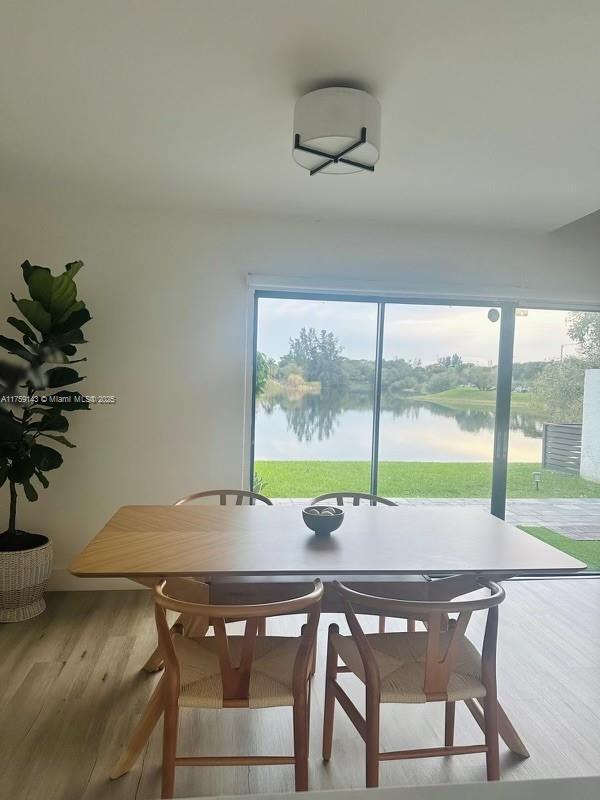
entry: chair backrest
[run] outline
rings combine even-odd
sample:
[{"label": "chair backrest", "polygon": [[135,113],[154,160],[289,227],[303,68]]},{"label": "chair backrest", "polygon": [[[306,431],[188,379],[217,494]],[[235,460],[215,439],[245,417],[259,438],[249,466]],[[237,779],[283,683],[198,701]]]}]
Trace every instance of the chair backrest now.
[{"label": "chair backrest", "polygon": [[[270,617],[304,612],[308,614],[307,622],[303,627],[294,666],[294,686],[299,688],[307,679],[311,665],[320,612],[323,585],[319,579],[314,580],[312,591],[307,594],[278,602],[249,605],[220,605],[195,603],[189,598],[194,595],[188,580],[175,578],[163,581],[154,588],[155,615],[158,634],[159,649],[165,664],[165,675],[167,686],[175,695],[179,695],[179,666],[166,614],[167,609],[195,617],[207,618],[214,629],[216,649],[221,673],[224,704],[232,706],[248,706],[250,679],[259,620]],[[226,626],[227,621],[246,621],[237,664],[233,663]]]},{"label": "chair backrest", "polygon": [[[424,679],[423,690],[428,700],[447,700],[448,682],[473,611],[488,610],[482,655],[483,680],[495,678],[495,669],[498,615],[498,607],[505,597],[504,590],[498,584],[473,576],[458,576],[433,581],[431,593],[437,599],[431,600],[401,600],[364,594],[338,582],[333,583],[335,590],[341,595],[344,605],[346,618],[363,663],[365,673],[374,685],[379,686],[380,678],[376,660],[367,637],[361,627],[356,615],[361,614],[424,620],[428,630],[416,635],[426,637]],[[490,595],[475,599],[451,599],[475,592],[482,589],[489,589]],[[449,619],[454,613],[458,616]]]},{"label": "chair backrest", "polygon": [[359,506],[361,502],[367,502],[372,505],[398,506],[392,500],[372,494],[359,492],[350,492],[342,491],[323,494],[313,499],[310,505],[314,505],[329,500],[334,500],[337,506],[343,506],[345,500],[351,500],[353,506]]},{"label": "chair backrest", "polygon": [[228,498],[235,499],[235,505],[242,505],[245,498],[248,500],[249,505],[254,505],[256,501],[269,505],[273,505],[272,501],[267,497],[261,494],[249,491],[236,489],[215,489],[195,493],[180,499],[173,504],[177,506],[185,504],[201,498],[214,497],[219,497],[219,505],[227,505]]}]

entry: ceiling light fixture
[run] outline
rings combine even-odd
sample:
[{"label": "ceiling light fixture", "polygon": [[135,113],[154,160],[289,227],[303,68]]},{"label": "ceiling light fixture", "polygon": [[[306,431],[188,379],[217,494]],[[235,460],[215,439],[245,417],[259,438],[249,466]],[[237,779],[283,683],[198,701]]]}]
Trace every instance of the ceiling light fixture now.
[{"label": "ceiling light fixture", "polygon": [[299,165],[310,171],[310,175],[320,174],[342,174],[363,171],[373,172],[380,153],[380,123],[381,111],[379,103],[373,96],[362,90],[343,87],[330,87],[311,92],[298,99],[295,108],[293,158]]}]

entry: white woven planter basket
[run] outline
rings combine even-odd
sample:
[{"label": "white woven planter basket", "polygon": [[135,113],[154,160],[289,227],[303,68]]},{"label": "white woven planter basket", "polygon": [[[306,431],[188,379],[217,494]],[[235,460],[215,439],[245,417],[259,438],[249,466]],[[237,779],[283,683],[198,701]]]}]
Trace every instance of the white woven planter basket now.
[{"label": "white woven planter basket", "polygon": [[9,552],[0,552],[0,622],[18,622],[30,619],[42,613],[46,608],[43,594],[51,571],[52,561],[52,542],[49,540],[38,547],[23,551]]}]

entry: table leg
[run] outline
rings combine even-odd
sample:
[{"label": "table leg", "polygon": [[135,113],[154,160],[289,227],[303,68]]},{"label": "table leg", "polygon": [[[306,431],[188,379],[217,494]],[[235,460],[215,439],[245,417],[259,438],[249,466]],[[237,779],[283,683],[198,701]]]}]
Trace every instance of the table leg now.
[{"label": "table leg", "polygon": [[[512,752],[524,758],[528,758],[530,755],[525,745],[504,711],[499,702],[498,705],[498,720],[499,734],[506,745]],[[465,701],[466,706],[481,729],[484,730],[484,723],[483,712],[478,701],[470,699]]]},{"label": "table leg", "polygon": [[132,767],[143,749],[163,712],[163,678],[160,679],[150,698],[142,716],[134,729],[126,746],[117,763],[110,774],[111,779],[117,779],[129,771]]},{"label": "table leg", "polygon": [[203,638],[206,634],[210,626],[208,617],[201,617],[182,614],[177,622],[183,626],[184,635],[191,638]]},{"label": "table leg", "polygon": [[160,671],[163,667],[163,660],[158,648],[157,647],[144,665],[143,670],[149,673],[154,673]]}]

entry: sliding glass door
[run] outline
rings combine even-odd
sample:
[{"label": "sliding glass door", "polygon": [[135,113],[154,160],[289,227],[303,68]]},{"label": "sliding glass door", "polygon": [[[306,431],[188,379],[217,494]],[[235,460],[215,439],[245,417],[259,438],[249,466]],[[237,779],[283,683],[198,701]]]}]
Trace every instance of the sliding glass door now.
[{"label": "sliding glass door", "polygon": [[536,309],[517,309],[515,331],[511,410],[525,434],[523,439],[510,435],[506,511],[507,519],[533,535],[585,561],[592,570],[600,570],[600,313]]},{"label": "sliding glass door", "polygon": [[489,307],[399,304],[386,304],[383,346],[381,411],[379,429],[378,491],[385,496],[405,498],[477,500],[488,508],[491,494],[495,419],[495,394],[499,337],[498,315],[488,316]]},{"label": "sliding glass door", "polygon": [[311,498],[332,488],[343,486],[347,490],[368,492],[371,484],[375,362],[378,308],[377,303],[259,297],[257,303],[253,488],[276,498]]}]

